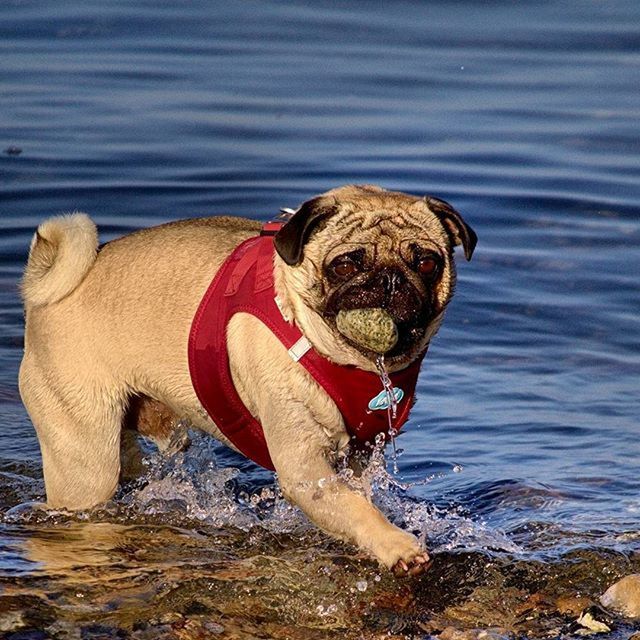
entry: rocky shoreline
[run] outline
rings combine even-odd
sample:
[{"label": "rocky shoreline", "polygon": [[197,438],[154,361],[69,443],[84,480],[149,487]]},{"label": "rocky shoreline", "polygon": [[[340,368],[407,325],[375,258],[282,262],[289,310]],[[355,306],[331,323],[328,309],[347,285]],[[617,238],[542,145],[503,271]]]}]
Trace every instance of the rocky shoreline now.
[{"label": "rocky shoreline", "polygon": [[194,530],[163,526],[73,522],[54,527],[23,526],[21,533],[30,566],[22,571],[0,572],[0,637],[10,640],[86,640],[114,638],[152,639],[265,638],[284,640],[403,638],[437,638],[441,640],[462,640],[502,638],[577,638],[587,635],[628,640],[640,625],[640,577],[640,554],[593,548],[576,549],[551,562],[483,552],[436,553],[432,569],[426,575],[398,581],[367,559],[353,555],[353,550],[313,531],[295,535],[225,530]]}]

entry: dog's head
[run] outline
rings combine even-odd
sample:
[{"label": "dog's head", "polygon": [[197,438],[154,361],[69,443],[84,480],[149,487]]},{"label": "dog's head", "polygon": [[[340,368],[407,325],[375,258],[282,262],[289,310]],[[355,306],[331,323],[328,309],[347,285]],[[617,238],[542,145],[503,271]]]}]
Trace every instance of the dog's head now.
[{"label": "dog's head", "polygon": [[453,247],[462,245],[467,260],[471,258],[477,239],[474,232],[448,203],[433,197],[417,197],[372,186],[346,186],[325,193],[304,203],[275,237],[275,249],[288,268],[305,275],[295,280],[296,292],[310,310],[322,318],[340,345],[346,343],[372,361],[377,354],[339,331],[336,320],[339,313],[355,309],[384,309],[397,327],[397,340],[385,355],[386,361],[395,369],[405,366],[424,350],[440,324],[444,310],[452,295],[455,282]]}]

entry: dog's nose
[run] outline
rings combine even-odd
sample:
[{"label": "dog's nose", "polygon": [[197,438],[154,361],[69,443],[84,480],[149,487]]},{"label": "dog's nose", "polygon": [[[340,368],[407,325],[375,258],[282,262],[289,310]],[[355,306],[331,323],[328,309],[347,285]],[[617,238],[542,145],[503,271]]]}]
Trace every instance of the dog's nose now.
[{"label": "dog's nose", "polygon": [[385,294],[388,300],[392,299],[396,294],[400,288],[406,281],[404,274],[396,269],[392,270],[383,270],[380,274],[380,280]]},{"label": "dog's nose", "polygon": [[424,302],[420,297],[419,293],[400,269],[391,267],[380,270],[368,289],[376,299],[376,305],[381,307],[388,311],[396,322],[404,322],[411,321],[423,308]]}]

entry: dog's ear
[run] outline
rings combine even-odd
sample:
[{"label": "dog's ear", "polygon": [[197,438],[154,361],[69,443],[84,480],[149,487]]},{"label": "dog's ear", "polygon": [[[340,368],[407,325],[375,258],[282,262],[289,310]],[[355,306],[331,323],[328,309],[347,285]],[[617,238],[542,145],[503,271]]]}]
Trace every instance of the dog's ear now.
[{"label": "dog's ear", "polygon": [[455,246],[462,245],[465,257],[469,262],[473,254],[477,241],[477,235],[469,225],[465,222],[461,216],[450,204],[443,200],[429,196],[425,196],[424,200],[430,211],[436,215],[444,227]]},{"label": "dog's ear", "polygon": [[303,203],[293,215],[274,237],[275,248],[279,255],[288,265],[293,266],[300,264],[303,258],[303,248],[315,227],[324,219],[336,212],[336,208],[331,199],[319,196]]}]

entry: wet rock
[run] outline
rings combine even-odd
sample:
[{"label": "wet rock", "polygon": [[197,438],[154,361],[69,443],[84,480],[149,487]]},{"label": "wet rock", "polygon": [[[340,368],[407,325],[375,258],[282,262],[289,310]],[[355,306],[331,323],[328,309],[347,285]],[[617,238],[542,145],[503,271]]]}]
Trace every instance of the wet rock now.
[{"label": "wet rock", "polygon": [[453,627],[446,627],[438,636],[439,640],[503,640],[510,636],[508,630],[501,628],[479,629],[474,629],[460,630]]},{"label": "wet rock", "polygon": [[383,308],[362,308],[364,309],[341,310],[336,316],[336,326],[343,335],[363,347],[379,354],[384,354],[394,347],[398,339],[398,333],[396,325],[391,316]]},{"label": "wet rock", "polygon": [[611,631],[611,629],[606,623],[602,621],[597,619],[591,612],[587,610],[578,618],[577,622],[583,627],[595,633],[607,633]]},{"label": "wet rock", "polygon": [[415,605],[415,597],[410,587],[399,585],[394,589],[387,590],[380,589],[373,598],[371,604],[376,608],[385,608],[390,609],[396,612],[410,612]]},{"label": "wet rock", "polygon": [[205,627],[202,620],[194,619],[188,619],[172,625],[174,632],[179,640],[205,640],[211,637],[212,634],[210,630]]},{"label": "wet rock", "polygon": [[574,616],[578,616],[587,608],[593,605],[594,603],[591,599],[585,596],[580,596],[577,595],[573,596],[562,596],[556,599],[555,604],[557,610],[561,615]]},{"label": "wet rock", "polygon": [[607,589],[600,599],[601,604],[606,607],[620,613],[625,616],[631,618],[640,618],[640,574],[633,574],[624,577]]},{"label": "wet rock", "polygon": [[184,621],[184,616],[177,612],[170,611],[164,613],[157,618],[153,618],[149,620],[149,623],[153,625],[160,625],[175,624]]},{"label": "wet rock", "polygon": [[488,629],[501,628],[513,630],[519,619],[515,611],[518,605],[526,599],[527,594],[521,590],[513,587],[493,586],[480,586],[475,589],[466,600],[446,608],[442,614],[442,618],[450,620],[453,625],[474,629],[483,628]]},{"label": "wet rock", "polygon": [[225,627],[215,622],[208,621],[204,621],[203,624],[204,629],[209,632],[215,634],[221,634],[225,631]]},{"label": "wet rock", "polygon": [[596,604],[584,610],[575,622],[568,627],[568,632],[579,635],[590,635],[602,633],[608,633],[612,631],[613,625],[613,621],[610,615],[603,609]]},{"label": "wet rock", "polygon": [[23,627],[25,623],[23,619],[22,612],[18,611],[8,611],[5,613],[0,613],[0,631],[6,632],[15,630]]},{"label": "wet rock", "polygon": [[438,637],[442,640],[469,640],[469,634],[474,632],[469,630],[463,631],[450,626],[442,630]]},{"label": "wet rock", "polygon": [[519,620],[526,620],[533,619],[541,615],[545,615],[554,609],[553,604],[549,597],[542,593],[537,592],[531,595],[522,603],[515,607],[515,613]]}]

